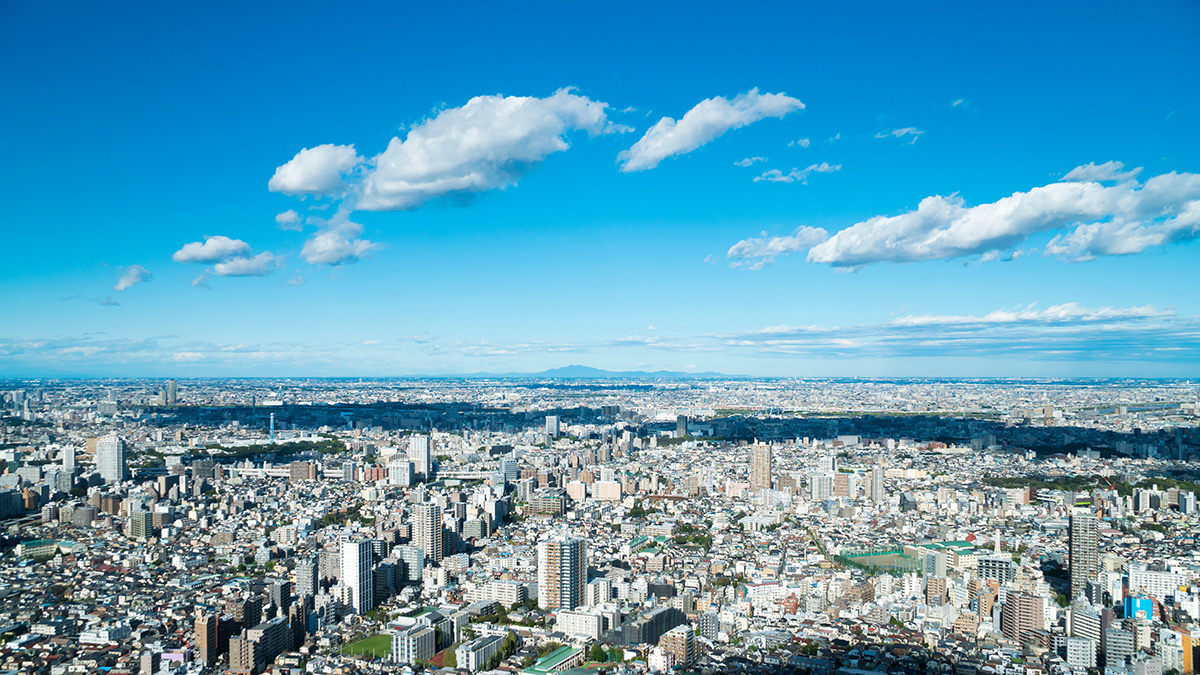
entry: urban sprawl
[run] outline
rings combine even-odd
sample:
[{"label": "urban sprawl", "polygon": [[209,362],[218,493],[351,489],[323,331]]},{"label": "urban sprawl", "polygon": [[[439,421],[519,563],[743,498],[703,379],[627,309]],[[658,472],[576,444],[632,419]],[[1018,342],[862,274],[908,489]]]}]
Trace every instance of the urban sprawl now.
[{"label": "urban sprawl", "polygon": [[78,674],[570,673],[807,673],[822,675],[1193,675],[1200,652],[1200,523],[1195,500],[1200,487],[1200,384],[1171,380],[934,380],[647,378],[603,379],[396,379],[0,380],[0,673]]}]

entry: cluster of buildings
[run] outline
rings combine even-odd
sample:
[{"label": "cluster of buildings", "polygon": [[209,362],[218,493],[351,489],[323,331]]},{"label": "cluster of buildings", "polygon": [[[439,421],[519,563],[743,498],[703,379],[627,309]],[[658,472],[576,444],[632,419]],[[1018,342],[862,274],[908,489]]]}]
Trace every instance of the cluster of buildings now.
[{"label": "cluster of buildings", "polygon": [[[931,415],[833,415],[797,408],[819,385],[758,382],[576,383],[566,400],[560,387],[487,381],[399,387],[389,383],[169,383],[65,383],[11,388],[2,395],[0,502],[6,530],[0,569],[0,673],[126,673],[611,672],[1023,675],[1191,675],[1200,652],[1200,560],[1195,411],[1196,387],[1178,383],[1096,387],[1080,383],[1026,385],[1064,394],[1031,417],[1039,398],[976,383],[829,383],[825,401],[857,401],[846,413],[885,401],[942,409],[952,395],[964,395],[968,408]],[[1001,401],[1021,403],[1021,412],[998,422],[979,411]],[[1159,386],[1171,392],[1171,408],[1145,399]],[[1157,426],[1133,433],[1120,425],[1152,417]]]}]

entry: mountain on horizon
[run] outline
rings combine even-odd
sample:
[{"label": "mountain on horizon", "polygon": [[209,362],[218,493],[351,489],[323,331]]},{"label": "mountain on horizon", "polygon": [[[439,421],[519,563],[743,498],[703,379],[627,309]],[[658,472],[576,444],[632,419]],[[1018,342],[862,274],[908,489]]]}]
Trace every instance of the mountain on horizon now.
[{"label": "mountain on horizon", "polygon": [[719,377],[729,377],[721,373],[711,371],[696,373],[663,370],[655,371],[613,371],[576,364],[530,373],[511,372],[507,373],[488,373],[484,372],[460,375],[456,377],[475,378],[523,378],[546,379],[638,379],[642,378],[653,379],[685,379]]}]

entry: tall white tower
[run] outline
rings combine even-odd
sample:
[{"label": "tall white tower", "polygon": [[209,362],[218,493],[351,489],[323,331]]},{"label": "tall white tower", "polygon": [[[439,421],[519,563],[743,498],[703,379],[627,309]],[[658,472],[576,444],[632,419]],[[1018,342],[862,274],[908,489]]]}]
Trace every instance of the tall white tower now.
[{"label": "tall white tower", "polygon": [[128,478],[125,443],[117,434],[111,434],[99,439],[96,448],[96,455],[97,467],[101,476],[105,483],[112,484],[118,483]]},{"label": "tall white tower", "polygon": [[408,455],[414,466],[414,473],[420,476],[420,480],[428,482],[432,479],[433,455],[433,444],[431,438],[425,435],[414,435],[409,438]]},{"label": "tall white tower", "polygon": [[356,614],[362,614],[374,608],[374,585],[372,571],[373,551],[371,543],[368,539],[342,541],[340,561],[341,584],[349,588],[351,596],[351,602]]}]

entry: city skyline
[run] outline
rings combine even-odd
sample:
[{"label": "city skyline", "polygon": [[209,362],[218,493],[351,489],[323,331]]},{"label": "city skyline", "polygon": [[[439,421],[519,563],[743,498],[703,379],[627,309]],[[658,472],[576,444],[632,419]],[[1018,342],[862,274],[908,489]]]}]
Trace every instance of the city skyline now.
[{"label": "city skyline", "polygon": [[[1200,296],[1193,292],[1200,210],[1200,45],[1193,38],[1200,7],[1176,1],[1130,11],[1118,5],[1011,6],[1002,14],[955,5],[876,6],[858,15],[785,5],[680,12],[669,6],[572,14],[473,7],[464,18],[422,8],[297,6],[284,13],[265,7],[76,6],[67,18],[36,4],[7,6],[0,22],[0,60],[14,104],[4,109],[10,264],[0,267],[0,377],[393,376],[530,373],[576,364],[616,371],[714,372],[738,376],[1200,377]],[[1092,67],[1101,44],[1128,55]]]}]

